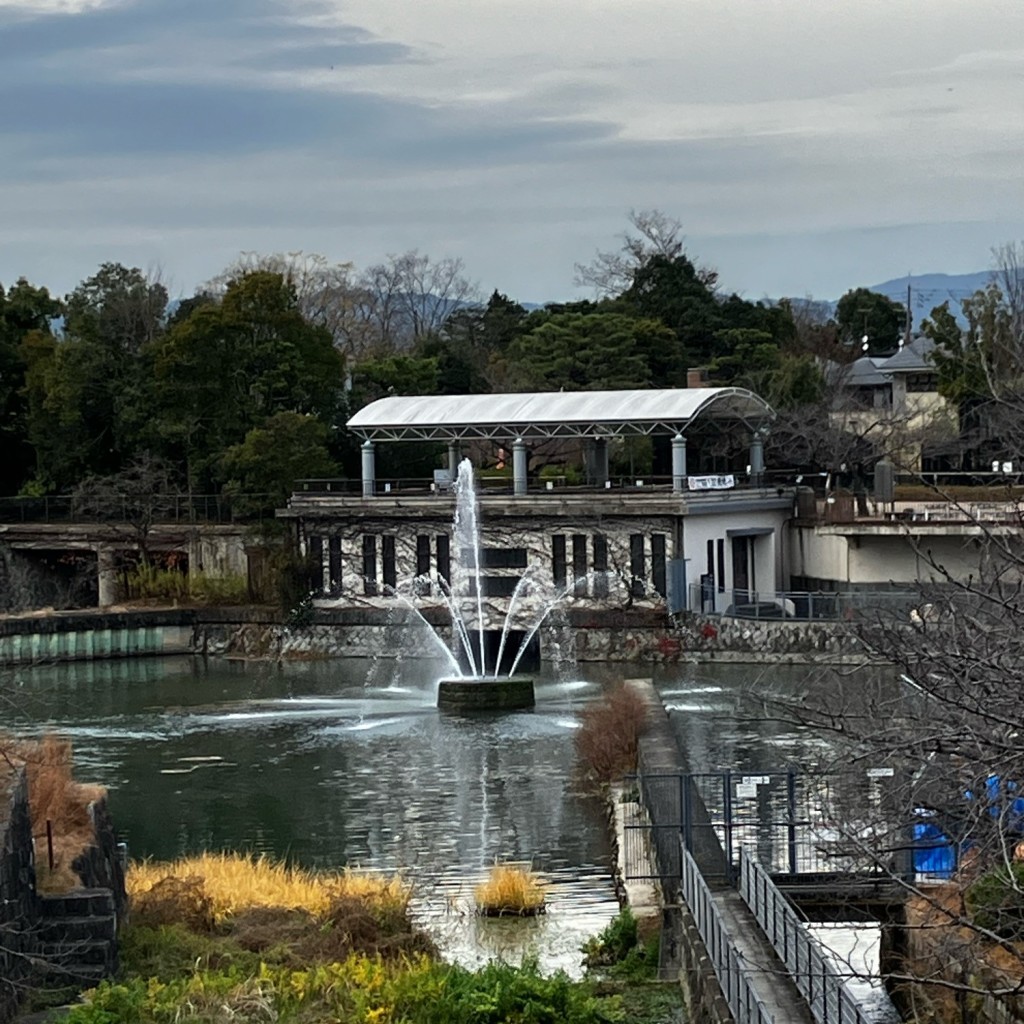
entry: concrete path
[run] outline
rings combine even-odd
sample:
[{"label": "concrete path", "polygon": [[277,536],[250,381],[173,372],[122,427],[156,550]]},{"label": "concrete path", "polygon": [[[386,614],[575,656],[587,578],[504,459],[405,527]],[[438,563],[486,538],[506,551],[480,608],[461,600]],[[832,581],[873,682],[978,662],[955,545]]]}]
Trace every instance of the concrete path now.
[{"label": "concrete path", "polygon": [[712,891],[713,899],[724,925],[737,948],[751,970],[753,988],[777,1024],[815,1024],[810,1009],[751,912],[738,893],[731,888]]}]

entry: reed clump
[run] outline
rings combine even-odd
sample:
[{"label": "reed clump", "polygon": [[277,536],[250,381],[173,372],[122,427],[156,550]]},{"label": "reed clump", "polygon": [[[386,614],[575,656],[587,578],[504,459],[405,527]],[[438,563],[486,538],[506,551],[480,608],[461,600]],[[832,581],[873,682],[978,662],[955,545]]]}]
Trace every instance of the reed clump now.
[{"label": "reed clump", "polygon": [[636,770],[640,738],[647,726],[647,707],[641,696],[627,684],[621,683],[609,692],[600,702],[584,709],[580,714],[580,727],[575,734],[574,742],[583,773],[594,782],[604,786]]},{"label": "reed clump", "polygon": [[[37,740],[12,739],[0,740],[0,749],[7,764],[14,768],[24,768],[27,780],[31,826],[36,848],[37,888],[46,893],[64,892],[82,884],[72,866],[74,861],[95,842],[95,832],[88,805],[105,797],[106,789],[102,786],[79,783],[73,779],[73,751],[70,739],[48,734]],[[51,845],[53,857],[50,862]]]},{"label": "reed clump", "polygon": [[168,879],[186,880],[198,879],[209,904],[209,910],[215,922],[251,908],[270,907],[304,911],[319,917],[340,899],[358,899],[382,912],[405,912],[410,895],[410,887],[398,877],[367,874],[346,869],[340,872],[313,872],[264,857],[250,857],[228,852],[207,852],[166,863],[144,861],[134,863],[126,878],[128,892],[134,906],[144,905],[149,895]]},{"label": "reed clump", "polygon": [[537,876],[526,867],[512,864],[494,864],[487,879],[475,888],[474,895],[478,912],[487,916],[528,916],[543,912],[545,905],[545,888]]}]

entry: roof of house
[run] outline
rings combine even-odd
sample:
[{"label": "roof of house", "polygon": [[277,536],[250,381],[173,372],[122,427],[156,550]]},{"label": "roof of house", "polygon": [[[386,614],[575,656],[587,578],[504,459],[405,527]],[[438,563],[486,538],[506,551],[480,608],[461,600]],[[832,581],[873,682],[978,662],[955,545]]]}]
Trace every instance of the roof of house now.
[{"label": "roof of house", "polygon": [[774,415],[768,404],[756,394],[740,387],[711,388],[527,393],[442,396],[398,396],[381,399],[360,410],[348,422],[349,429],[367,440],[420,440],[441,441],[473,438],[506,439],[517,436],[534,438],[639,435],[683,432],[696,416],[745,421],[752,429],[769,421]]},{"label": "roof of house", "polygon": [[910,344],[901,348],[898,352],[884,361],[883,368],[886,373],[898,372],[907,373],[934,371],[935,366],[930,357],[935,347],[934,341],[929,338],[922,336],[912,340]]}]

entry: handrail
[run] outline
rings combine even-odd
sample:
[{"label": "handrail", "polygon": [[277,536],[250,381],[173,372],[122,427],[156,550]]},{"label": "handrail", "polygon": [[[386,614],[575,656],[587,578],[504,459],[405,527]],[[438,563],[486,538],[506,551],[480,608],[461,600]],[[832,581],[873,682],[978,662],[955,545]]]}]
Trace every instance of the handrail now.
[{"label": "handrail", "polygon": [[681,840],[682,894],[696,924],[729,1007],[737,1024],[774,1024],[774,1018],[756,992],[751,979],[751,973],[720,917],[711,892],[695,861]]},{"label": "handrail", "polygon": [[868,1024],[869,1018],[864,1015],[822,946],[808,930],[757,858],[745,847],[740,848],[740,895],[756,919],[809,1006],[812,1014],[819,1024]]},{"label": "handrail", "polygon": [[101,509],[91,502],[86,509],[71,493],[36,497],[0,497],[0,523],[96,523],[129,522],[147,519],[155,525],[203,522],[224,524],[255,521],[265,518],[280,499],[271,494],[251,494],[228,496],[221,494],[171,494],[111,496]]}]

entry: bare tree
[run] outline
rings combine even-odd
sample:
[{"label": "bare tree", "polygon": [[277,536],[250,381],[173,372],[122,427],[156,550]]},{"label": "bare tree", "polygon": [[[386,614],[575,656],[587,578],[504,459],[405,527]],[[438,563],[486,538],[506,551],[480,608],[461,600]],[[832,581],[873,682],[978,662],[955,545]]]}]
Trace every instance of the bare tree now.
[{"label": "bare tree", "polygon": [[[612,251],[597,251],[593,260],[588,264],[576,263],[574,282],[578,287],[590,287],[598,297],[608,297],[620,294],[629,288],[636,272],[656,255],[672,260],[685,255],[685,238],[679,221],[656,209],[646,210],[631,210],[628,219],[634,231],[622,233],[620,249]],[[714,289],[717,279],[717,272],[711,268],[697,267],[698,279],[710,289]]]},{"label": "bare tree", "polygon": [[480,302],[479,289],[466,277],[464,263],[460,258],[446,257],[436,260],[414,249],[400,255],[390,254],[384,262],[368,267],[360,278],[359,314],[379,347],[392,350],[410,347],[430,334],[438,332],[451,314],[459,309]]}]

